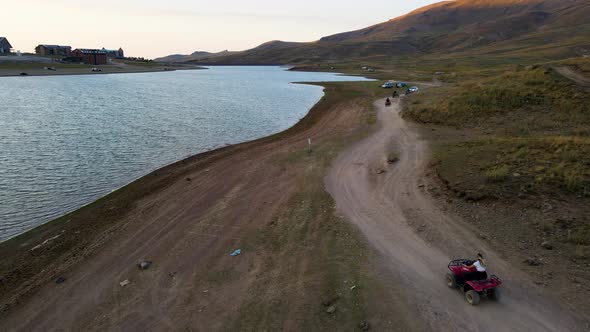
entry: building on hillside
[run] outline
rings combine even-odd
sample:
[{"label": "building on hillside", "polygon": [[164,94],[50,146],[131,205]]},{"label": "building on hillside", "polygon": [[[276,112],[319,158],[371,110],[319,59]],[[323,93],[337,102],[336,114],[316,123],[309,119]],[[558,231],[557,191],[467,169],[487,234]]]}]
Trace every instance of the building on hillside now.
[{"label": "building on hillside", "polygon": [[86,64],[99,65],[103,65],[108,63],[107,54],[106,52],[100,49],[77,49],[72,51],[70,56],[68,60],[75,62],[82,62]]},{"label": "building on hillside", "polygon": [[105,49],[103,46],[102,51],[105,51],[108,57],[111,58],[121,59],[125,57],[124,54],[124,52],[122,48],[120,48],[117,50],[113,50]]},{"label": "building on hillside", "polygon": [[7,55],[11,53],[12,46],[9,42],[6,37],[0,37],[0,55]]},{"label": "building on hillside", "polygon": [[46,44],[39,44],[35,49],[35,53],[39,55],[49,56],[53,55],[62,56],[69,56],[71,53],[71,46],[52,45]]}]

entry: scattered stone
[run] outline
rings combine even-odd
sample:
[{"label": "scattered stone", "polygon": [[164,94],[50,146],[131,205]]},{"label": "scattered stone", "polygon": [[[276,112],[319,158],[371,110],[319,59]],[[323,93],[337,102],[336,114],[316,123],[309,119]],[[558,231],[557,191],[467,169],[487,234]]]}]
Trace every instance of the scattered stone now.
[{"label": "scattered stone", "polygon": [[525,260],[524,263],[528,264],[530,266],[540,266],[544,264],[539,260],[535,258],[529,258]]},{"label": "scattered stone", "polygon": [[479,235],[478,233],[478,238],[484,240],[488,239],[487,238],[487,236],[481,233]]},{"label": "scattered stone", "polygon": [[189,182],[193,180],[189,177],[187,177],[186,180],[187,181]]},{"label": "scattered stone", "polygon": [[553,250],[553,248],[554,248],[552,244],[546,241],[541,244],[541,245],[544,249],[549,250]]},{"label": "scattered stone", "polygon": [[172,278],[174,278],[176,276],[177,272],[170,272],[168,275]]},{"label": "scattered stone", "polygon": [[355,286],[354,284],[350,289],[351,291],[357,288],[356,284]]},{"label": "scattered stone", "polygon": [[369,331],[370,329],[370,324],[366,321],[361,321],[363,322],[359,323],[358,327],[363,331]]},{"label": "scattered stone", "polygon": [[120,286],[123,287],[124,287],[130,284],[131,282],[127,279],[125,280],[121,282],[120,281]]},{"label": "scattered stone", "polygon": [[550,204],[548,203],[544,203],[542,207],[542,211],[545,212],[549,212],[555,208]]},{"label": "scattered stone", "polygon": [[328,314],[332,314],[335,313],[336,309],[336,307],[332,305],[333,306],[329,306],[326,310],[326,311]]},{"label": "scattered stone", "polygon": [[524,193],[518,193],[517,196],[519,199],[523,199],[527,197],[526,196]]},{"label": "scattered stone", "polygon": [[56,284],[61,284],[66,281],[66,278],[62,276],[58,277],[55,281]]},{"label": "scattered stone", "polygon": [[396,156],[392,156],[388,157],[387,161],[389,164],[393,164],[399,161],[399,158]]},{"label": "scattered stone", "polygon": [[377,170],[376,171],[377,174],[382,174],[386,172],[386,171],[382,169],[379,169]]},{"label": "scattered stone", "polygon": [[146,270],[151,266],[152,262],[150,261],[145,260],[141,260],[138,264],[138,267],[142,270]]},{"label": "scattered stone", "polygon": [[327,307],[332,306],[335,302],[339,300],[339,295],[335,295],[329,298],[328,298],[322,302],[322,305]]}]

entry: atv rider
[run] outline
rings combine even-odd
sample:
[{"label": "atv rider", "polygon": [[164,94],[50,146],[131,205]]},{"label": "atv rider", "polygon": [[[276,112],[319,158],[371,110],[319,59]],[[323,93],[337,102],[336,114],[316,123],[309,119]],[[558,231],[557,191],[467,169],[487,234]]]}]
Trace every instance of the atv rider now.
[{"label": "atv rider", "polygon": [[476,280],[485,280],[487,279],[487,275],[485,263],[482,254],[478,253],[477,256],[477,260],[475,261],[470,265],[462,265],[465,267],[471,269],[475,268],[476,270],[477,271],[465,273],[463,276],[465,281]]}]

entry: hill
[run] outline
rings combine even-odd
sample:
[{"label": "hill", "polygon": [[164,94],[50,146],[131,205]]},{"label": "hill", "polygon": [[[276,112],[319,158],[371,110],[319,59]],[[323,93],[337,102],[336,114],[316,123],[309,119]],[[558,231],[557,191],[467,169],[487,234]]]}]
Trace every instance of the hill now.
[{"label": "hill", "polygon": [[[399,56],[447,55],[489,55],[509,57],[523,49],[536,49],[535,56],[540,56],[550,59],[565,57],[590,55],[590,4],[583,0],[459,0],[442,2],[422,8],[403,16],[364,29],[342,33],[322,38],[318,41],[306,43],[294,43],[279,41],[269,42],[250,50],[213,57],[193,59],[187,61],[208,64],[299,64],[304,63]],[[527,51],[523,56],[534,55]]]},{"label": "hill", "polygon": [[176,54],[154,59],[154,61],[159,62],[184,62],[195,61],[212,58],[231,55],[236,52],[232,52],[226,50],[216,53],[207,52],[203,51],[196,51],[189,55],[180,54]]}]

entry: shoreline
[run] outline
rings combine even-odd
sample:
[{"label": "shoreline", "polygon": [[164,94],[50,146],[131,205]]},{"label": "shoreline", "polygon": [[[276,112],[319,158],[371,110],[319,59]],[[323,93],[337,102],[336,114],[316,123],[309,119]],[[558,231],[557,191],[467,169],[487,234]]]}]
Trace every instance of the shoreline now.
[{"label": "shoreline", "polygon": [[[210,167],[226,163],[236,154],[248,155],[249,151],[266,150],[267,146],[286,144],[293,138],[311,129],[326,116],[324,108],[328,97],[327,87],[343,83],[305,83],[324,87],[324,96],[308,112],[304,117],[291,127],[281,132],[254,140],[220,148],[195,155],[160,168],[80,208],[0,243],[0,274],[3,275],[2,292],[6,294],[0,303],[0,314],[9,311],[17,303],[26,298],[52,279],[78,265],[82,260],[99,253],[108,240],[127,224],[125,221],[141,202],[167,190],[171,186],[192,181],[187,175],[194,172],[208,172]],[[19,273],[14,275],[15,269]]]},{"label": "shoreline", "polygon": [[[205,157],[211,154],[240,145],[251,143],[255,143],[262,140],[270,139],[275,136],[283,134],[291,130],[307,117],[312,111],[326,96],[325,89],[325,85],[330,82],[291,82],[290,84],[312,85],[321,87],[324,91],[324,95],[305,113],[304,117],[291,126],[281,131],[254,139],[232,144],[223,144],[218,146],[193,155],[182,157],[179,159],[151,170],[143,175],[131,180],[125,184],[113,189],[91,201],[64,213],[58,217],[49,220],[21,233],[9,237],[5,239],[0,239],[0,251],[2,244],[18,238],[45,226],[45,225],[53,223],[93,204],[133,184],[138,181],[155,173],[182,163],[197,159],[201,156]],[[120,74],[118,73],[101,73],[104,74]],[[84,74],[68,74],[71,75],[86,75]],[[193,70],[191,69],[181,69],[184,70]]]},{"label": "shoreline", "polygon": [[[24,78],[29,77],[66,76],[96,75],[119,74],[147,73],[164,72],[171,72],[183,70],[203,70],[208,69],[201,66],[185,65],[162,65],[152,66],[130,65],[120,66],[114,65],[94,66],[102,70],[99,72],[92,72],[91,69],[93,66],[68,68],[69,67],[59,67],[54,71],[38,68],[37,64],[33,67],[28,63],[19,67],[17,63],[14,68],[6,66],[5,63],[0,62],[0,78],[5,77],[20,77]],[[21,73],[27,73],[27,75],[21,75]]]}]

